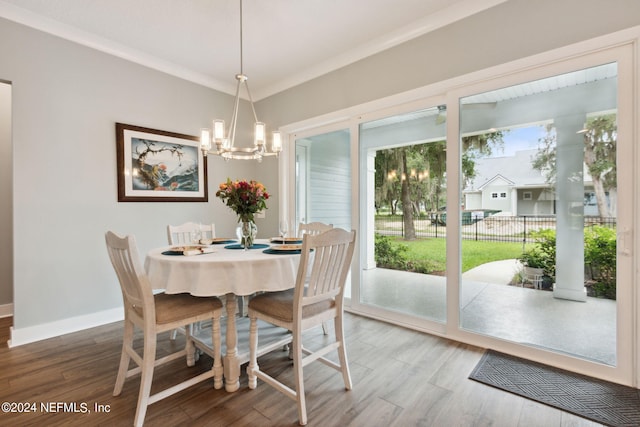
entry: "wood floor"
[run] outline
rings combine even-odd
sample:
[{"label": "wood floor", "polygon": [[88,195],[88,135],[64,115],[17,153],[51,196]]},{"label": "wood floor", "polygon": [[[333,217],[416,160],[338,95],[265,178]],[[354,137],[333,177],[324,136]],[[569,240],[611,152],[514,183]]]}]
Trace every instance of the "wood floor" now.
[{"label": "wood floor", "polygon": [[[305,368],[309,426],[399,426],[551,426],[574,427],[599,425],[570,414],[482,385],[467,378],[483,353],[482,349],[390,325],[361,317],[347,314],[346,333],[350,366],[354,387],[346,392],[340,375],[322,364],[314,363]],[[121,322],[10,349],[6,345],[11,318],[0,319],[0,402],[35,403],[35,411],[28,413],[0,413],[0,425],[95,426],[125,426],[133,423],[140,377],[129,378],[120,397],[113,397],[112,393],[120,352],[122,326]],[[148,407],[145,426],[297,426],[295,403],[260,381],[256,390],[249,390],[243,373],[240,391],[233,393],[213,389],[212,379]],[[182,359],[157,370],[153,390],[211,366],[211,359],[203,355],[194,368],[188,368]],[[276,351],[259,359],[261,367],[290,384],[293,378],[286,352]],[[183,337],[171,342],[166,334],[160,338],[159,354],[184,343]],[[321,330],[307,332],[308,344],[324,339]],[[41,405],[60,411],[46,413]]]}]

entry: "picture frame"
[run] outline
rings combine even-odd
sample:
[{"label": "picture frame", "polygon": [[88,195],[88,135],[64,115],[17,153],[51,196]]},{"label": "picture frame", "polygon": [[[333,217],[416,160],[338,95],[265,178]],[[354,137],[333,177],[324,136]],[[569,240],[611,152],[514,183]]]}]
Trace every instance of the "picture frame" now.
[{"label": "picture frame", "polygon": [[208,202],[207,159],[200,150],[198,137],[126,124],[116,123],[117,178],[118,184],[118,202]]}]

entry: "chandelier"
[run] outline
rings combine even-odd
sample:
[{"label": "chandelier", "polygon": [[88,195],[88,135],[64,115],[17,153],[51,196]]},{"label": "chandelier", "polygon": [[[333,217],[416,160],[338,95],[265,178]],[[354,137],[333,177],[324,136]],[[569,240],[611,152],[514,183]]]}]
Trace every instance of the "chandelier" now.
[{"label": "chandelier", "polygon": [[[266,125],[258,120],[252,97],[247,82],[248,78],[243,72],[243,43],[242,0],[240,0],[240,73],[235,75],[237,81],[234,106],[229,129],[225,134],[225,120],[214,119],[212,129],[201,128],[200,147],[205,157],[209,153],[223,157],[227,160],[234,159],[256,159],[260,162],[264,156],[277,156],[282,150],[281,132],[274,132],[270,152],[266,148]],[[244,84],[253,114],[254,120],[254,142],[252,147],[239,147],[235,146],[236,131],[241,88]],[[215,150],[211,150],[215,143]]]}]

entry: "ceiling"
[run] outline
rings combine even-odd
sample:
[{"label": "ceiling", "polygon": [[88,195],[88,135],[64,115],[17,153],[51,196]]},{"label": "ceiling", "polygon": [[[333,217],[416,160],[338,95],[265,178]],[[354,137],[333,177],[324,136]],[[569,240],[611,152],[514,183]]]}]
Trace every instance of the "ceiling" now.
[{"label": "ceiling", "polygon": [[[243,67],[255,101],[294,86],[508,0],[243,0]],[[235,0],[0,0],[0,16],[218,90],[232,94],[235,90],[235,76],[240,70],[240,1]]]}]

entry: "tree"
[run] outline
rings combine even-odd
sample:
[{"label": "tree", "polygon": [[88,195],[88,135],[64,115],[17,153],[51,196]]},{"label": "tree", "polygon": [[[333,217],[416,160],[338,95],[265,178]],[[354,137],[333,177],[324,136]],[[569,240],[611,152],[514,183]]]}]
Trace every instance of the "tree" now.
[{"label": "tree", "polygon": [[375,159],[375,203],[377,208],[388,205],[392,215],[397,215],[397,201],[400,200],[400,185],[397,177],[398,163],[398,154],[395,150],[389,149],[377,151]]},{"label": "tree", "polygon": [[409,188],[410,182],[407,164],[407,155],[408,147],[403,147],[398,149],[401,160],[402,173],[401,178],[401,197],[403,210],[403,214],[404,236],[405,240],[415,240],[416,236],[414,224],[414,219],[413,204],[410,196],[410,192]]},{"label": "tree", "polygon": [[[392,214],[396,214],[398,200],[402,206],[405,240],[415,240],[414,218],[420,215],[422,206],[427,210],[438,211],[446,199],[446,141],[442,140],[377,151],[375,161],[376,207],[388,205]],[[475,166],[477,159],[491,154],[493,150],[504,145],[502,130],[488,133],[462,137],[462,171],[464,185],[475,176]]]},{"label": "tree", "polygon": [[446,192],[446,186],[445,182],[446,174],[446,141],[439,141],[423,145],[422,155],[426,162],[426,170],[428,178],[427,183],[428,188],[426,193],[429,199],[428,205],[431,211],[437,211],[444,203]]},{"label": "tree", "polygon": [[538,150],[533,160],[532,165],[533,168],[539,170],[545,178],[546,182],[554,186],[556,181],[556,136],[555,129],[552,124],[547,124],[545,127],[545,135],[539,139],[539,145]]},{"label": "tree", "polygon": [[[615,114],[607,114],[587,118],[584,135],[584,162],[591,177],[593,184],[599,216],[605,218],[616,215],[617,177],[616,157],[617,147],[617,127]],[[539,140],[540,146],[532,164],[534,168],[541,171],[548,183],[554,186],[557,178],[557,163],[556,148],[557,136],[552,125],[546,125],[546,135]],[[610,196],[607,201],[607,192]]]},{"label": "tree", "polygon": [[475,166],[478,159],[484,157],[490,156],[495,148],[504,149],[504,135],[509,131],[495,131],[491,132],[462,137],[462,156],[461,160],[462,178],[462,187],[465,188],[476,175]]},{"label": "tree", "polygon": [[[587,119],[586,130],[584,134],[585,151],[584,156],[584,162],[592,179],[599,215],[603,217],[611,217],[615,209],[617,182],[616,155],[617,149],[617,130],[615,113]],[[609,192],[610,198],[613,202],[610,210],[607,200],[606,192]]]}]

